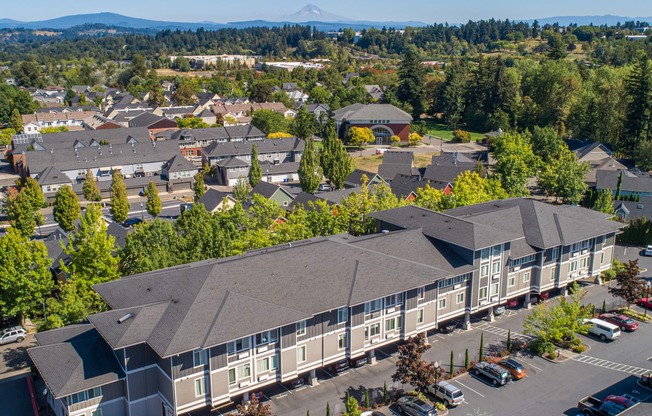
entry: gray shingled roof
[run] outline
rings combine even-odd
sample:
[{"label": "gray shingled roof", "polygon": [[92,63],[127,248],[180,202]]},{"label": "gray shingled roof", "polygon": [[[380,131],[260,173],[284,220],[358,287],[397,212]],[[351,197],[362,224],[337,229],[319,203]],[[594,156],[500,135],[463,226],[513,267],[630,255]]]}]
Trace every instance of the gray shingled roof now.
[{"label": "gray shingled roof", "polygon": [[124,378],[124,374],[119,365],[113,352],[94,327],[89,324],[80,324],[36,334],[36,338],[40,346],[28,349],[28,354],[55,398],[61,398],[82,391],[110,383]]},{"label": "gray shingled roof", "polygon": [[[309,203],[312,202],[313,204],[318,201],[322,201],[324,200],[313,194],[301,191],[295,195],[293,200],[288,206],[284,207],[288,212],[292,212],[295,207],[300,207],[307,211],[313,211],[313,209]],[[334,204],[330,201],[326,201],[329,206]]]},{"label": "gray shingled roof", "polygon": [[201,151],[206,157],[234,156],[247,155],[251,154],[253,144],[257,146],[258,153],[282,152],[297,151],[302,152],[305,146],[304,140],[293,137],[288,138],[268,139],[262,141],[258,141],[219,143],[212,143]]},{"label": "gray shingled roof", "polygon": [[211,212],[215,209],[222,203],[223,199],[229,197],[233,198],[230,193],[225,192],[221,192],[211,188],[209,188],[204,194],[196,203],[203,204],[207,211]]},{"label": "gray shingled roof", "polygon": [[616,191],[620,172],[623,172],[622,178],[621,191],[637,192],[652,193],[652,177],[646,173],[637,173],[635,174],[628,171],[598,170],[596,174],[596,189],[601,190],[609,190]]},{"label": "gray shingled roof", "polygon": [[250,164],[236,157],[231,157],[233,158],[224,159],[217,161],[216,164],[217,166],[226,168],[229,167],[246,167]]},{"label": "gray shingled roof", "polygon": [[193,171],[197,171],[198,169],[196,166],[180,154],[176,154],[168,161],[165,164],[162,168],[170,172]]},{"label": "gray shingled roof", "polygon": [[424,188],[430,184],[430,182],[426,180],[422,180],[419,176],[405,175],[401,174],[397,174],[391,181],[391,189],[394,194],[401,199],[405,199],[413,193],[417,194],[416,193],[419,188]]},{"label": "gray shingled roof", "polygon": [[635,218],[639,218],[644,217],[649,220],[652,220],[652,196],[643,196],[640,198],[640,202],[630,201],[613,201],[613,205],[614,211],[624,206],[624,211],[627,211],[626,220],[631,220]]},{"label": "gray shingled roof", "polygon": [[129,127],[148,127],[160,121],[169,120],[163,116],[159,116],[155,114],[147,112],[141,114],[128,121]]},{"label": "gray shingled roof", "polygon": [[[81,143],[86,147],[90,147],[92,142],[99,142],[105,140],[114,145],[127,143],[130,138],[134,138],[139,142],[150,142],[149,134],[146,128],[123,128],[100,130],[89,130],[42,134],[42,145],[47,151],[61,149],[67,149],[72,150],[76,143]],[[29,144],[14,146],[13,153],[20,153],[25,152]]]},{"label": "gray shingled roof", "polygon": [[367,176],[367,181],[368,183],[372,181],[374,177],[378,177],[381,181],[385,180],[376,173],[362,170],[358,169],[354,169],[349,176],[345,179],[344,184],[350,186],[363,186],[363,176]]},{"label": "gray shingled roof", "polygon": [[36,179],[41,186],[45,185],[66,184],[72,184],[71,179],[54,166],[48,166],[41,172],[37,175]]},{"label": "gray shingled roof", "polygon": [[[436,266],[403,259],[373,250],[373,242],[355,246],[356,237],[337,236],[329,238],[318,238],[251,252],[244,255],[223,259],[215,259],[138,275],[94,286],[97,291],[114,310],[90,316],[90,320],[114,348],[146,341],[162,358],[198,348],[205,348],[308,318],[314,314],[348,305],[356,304],[427,284],[451,273]],[[134,316],[119,325],[117,319],[129,313]],[[393,233],[377,237],[384,239],[393,239],[401,233]]]},{"label": "gray shingled roof", "polygon": [[379,176],[385,180],[386,182],[390,182],[393,178],[400,174],[410,176],[414,174],[418,174],[418,171],[415,172],[413,168],[409,164],[389,163],[384,163],[378,166],[378,172]]},{"label": "gray shingled roof", "polygon": [[336,120],[340,120],[344,119],[349,120],[388,120],[391,122],[403,122],[408,123],[413,120],[412,116],[396,107],[390,104],[371,104],[365,105],[357,103],[335,111],[335,116]]},{"label": "gray shingled roof", "polygon": [[414,158],[414,151],[395,151],[389,150],[384,152],[382,162],[383,164],[388,163],[403,164],[412,165]]},{"label": "gray shingled roof", "polygon": [[258,194],[268,199],[270,199],[276,192],[280,191],[286,193],[288,196],[293,197],[290,193],[284,190],[281,186],[263,181],[260,181],[250,192],[248,196],[250,197],[254,194]]},{"label": "gray shingled roof", "polygon": [[427,166],[423,177],[424,179],[439,182],[444,182],[453,184],[456,178],[462,173],[468,171],[473,171],[475,168],[475,162],[461,162],[456,164],[431,164]]}]

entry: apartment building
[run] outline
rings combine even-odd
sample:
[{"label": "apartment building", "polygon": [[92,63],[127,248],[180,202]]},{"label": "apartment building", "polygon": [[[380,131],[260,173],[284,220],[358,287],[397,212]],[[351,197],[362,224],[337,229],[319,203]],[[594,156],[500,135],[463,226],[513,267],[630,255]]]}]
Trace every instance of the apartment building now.
[{"label": "apartment building", "polygon": [[344,234],[310,239],[223,259],[214,259],[141,274],[93,286],[111,309],[88,317],[89,322],[36,335],[40,345],[28,351],[47,385],[49,402],[56,415],[175,415],[248,398],[249,393],[269,385],[302,377],[315,382],[315,370],[340,360],[367,355],[373,364],[377,347],[409,338],[458,316],[468,323],[471,315],[518,297],[525,297],[555,288],[562,289],[581,276],[592,276],[610,267],[615,236],[621,226],[602,213],[573,206],[554,206],[529,199],[509,199],[460,208],[441,213],[410,206],[375,213],[379,233],[359,238]]}]

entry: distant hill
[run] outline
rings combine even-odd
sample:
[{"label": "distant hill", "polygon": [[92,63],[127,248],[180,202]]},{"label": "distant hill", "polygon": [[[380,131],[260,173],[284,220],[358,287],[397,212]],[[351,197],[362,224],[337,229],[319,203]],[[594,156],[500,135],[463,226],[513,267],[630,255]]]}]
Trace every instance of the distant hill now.
[{"label": "distant hill", "polygon": [[310,21],[327,22],[340,22],[348,20],[341,16],[336,15],[327,11],[323,11],[318,7],[312,4],[308,4],[296,13],[289,15],[283,16],[278,20],[290,22],[306,22]]},{"label": "distant hill", "polygon": [[[538,22],[540,25],[551,24],[551,25],[557,23],[562,26],[567,26],[572,24],[576,24],[579,26],[592,24],[596,26],[603,25],[614,26],[619,23],[623,24],[628,21],[642,21],[652,23],[652,17],[631,17],[608,15],[604,15],[602,16],[559,16],[536,19]],[[535,19],[529,19],[531,20],[524,20],[522,21],[532,24]]]}]

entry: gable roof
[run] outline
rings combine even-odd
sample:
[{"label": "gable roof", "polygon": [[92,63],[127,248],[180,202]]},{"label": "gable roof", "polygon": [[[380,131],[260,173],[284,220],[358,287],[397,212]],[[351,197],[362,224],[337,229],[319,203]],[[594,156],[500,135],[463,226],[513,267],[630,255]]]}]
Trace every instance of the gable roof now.
[{"label": "gable roof", "polygon": [[345,119],[351,122],[374,120],[388,120],[389,122],[410,123],[413,119],[411,115],[396,107],[390,104],[370,104],[366,105],[360,104],[358,105],[354,104],[343,108],[335,112],[336,120],[340,120]]},{"label": "gable roof", "polygon": [[363,176],[367,176],[367,183],[373,182],[373,179],[377,177],[379,180],[386,183],[386,181],[376,173],[362,170],[358,169],[354,169],[346,179],[344,180],[344,184],[353,187],[362,186],[364,182],[363,180]]},{"label": "gable roof", "polygon": [[[312,202],[313,204],[318,201],[323,201],[323,199],[313,194],[301,191],[295,195],[293,200],[288,206],[282,207],[290,212],[294,210],[295,207],[300,207],[307,211],[312,211],[315,209],[308,203]],[[327,205],[334,205],[334,202],[326,200]]]},{"label": "gable roof", "polygon": [[650,174],[642,172],[634,174],[630,171],[622,170],[618,171],[612,170],[597,170],[596,175],[596,189],[601,190],[607,190],[616,191],[618,187],[618,180],[622,171],[621,191],[645,193],[652,193],[652,177]]},{"label": "gable roof", "polygon": [[418,176],[398,174],[392,179],[390,188],[394,194],[400,199],[404,200],[414,193],[416,195],[417,190],[420,188],[424,188],[429,185],[431,181],[423,180]]},{"label": "gable roof", "polygon": [[640,202],[634,201],[618,201],[620,200],[613,201],[613,207],[618,215],[618,211],[625,213],[624,218],[629,221],[630,221],[636,218],[640,218],[644,217],[648,220],[652,220],[652,196],[640,196]]},{"label": "gable roof", "polygon": [[259,154],[264,153],[288,152],[292,151],[299,152],[303,151],[305,144],[303,140],[293,137],[288,138],[268,139],[261,141],[255,141],[219,143],[215,142],[203,149],[201,153],[208,157],[231,156],[250,155],[252,150],[253,145],[256,145]]},{"label": "gable roof", "polygon": [[231,194],[227,192],[221,192],[211,188],[209,188],[204,194],[196,203],[203,204],[207,211],[210,212],[214,211],[223,201],[224,198],[229,198],[234,200]]},{"label": "gable roof", "polygon": [[72,184],[71,179],[54,166],[48,166],[36,176],[36,179],[41,186],[47,185]]},{"label": "gable roof", "polygon": [[121,379],[125,376],[112,350],[91,324],[79,324],[35,334],[40,346],[28,349],[28,353],[47,385],[49,390],[55,398],[61,398],[82,391],[110,383]]},{"label": "gable roof", "polygon": [[199,169],[196,166],[183,156],[176,154],[161,167],[168,172],[196,171]]},{"label": "gable roof", "polygon": [[280,186],[278,185],[267,182],[261,180],[250,192],[248,195],[250,198],[254,194],[258,194],[268,199],[272,198],[273,195],[280,191],[286,194],[286,195],[294,200],[294,196]]},{"label": "gable roof", "polygon": [[169,123],[171,127],[174,123],[175,128],[176,127],[176,123],[162,116],[159,116],[155,114],[147,112],[145,112],[129,120],[128,123],[129,127],[148,127],[162,121]]}]

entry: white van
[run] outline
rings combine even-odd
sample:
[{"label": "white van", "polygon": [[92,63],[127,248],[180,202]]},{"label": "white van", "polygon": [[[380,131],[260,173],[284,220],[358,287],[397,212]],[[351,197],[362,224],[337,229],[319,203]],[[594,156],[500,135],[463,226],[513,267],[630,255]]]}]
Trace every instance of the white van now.
[{"label": "white van", "polygon": [[595,318],[583,321],[591,326],[588,330],[589,333],[599,337],[602,341],[609,340],[613,340],[620,336],[621,332],[619,327],[608,322]]}]

